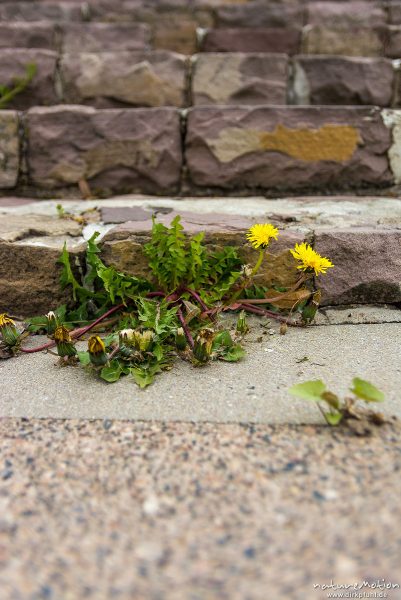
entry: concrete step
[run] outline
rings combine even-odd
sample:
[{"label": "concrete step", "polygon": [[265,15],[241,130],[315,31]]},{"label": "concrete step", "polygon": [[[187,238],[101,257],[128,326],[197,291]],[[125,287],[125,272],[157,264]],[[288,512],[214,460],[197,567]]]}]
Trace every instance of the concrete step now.
[{"label": "concrete step", "polygon": [[[279,335],[277,326],[273,324],[268,335],[257,318],[249,320],[251,331],[245,342],[247,356],[237,364],[214,362],[203,368],[196,368],[178,359],[173,369],[160,375],[149,388],[141,390],[127,377],[112,385],[106,384],[82,369],[57,367],[57,358],[46,353],[28,354],[0,363],[2,390],[0,402],[0,417],[76,418],[129,419],[151,421],[227,422],[246,423],[292,424],[323,423],[322,415],[314,403],[296,399],[287,392],[293,384],[312,379],[323,379],[331,390],[346,395],[353,378],[357,376],[371,381],[385,393],[386,401],[378,407],[381,412],[401,418],[399,347],[401,323],[358,324],[358,315],[352,324],[315,326],[304,329],[292,329],[285,336]],[[29,340],[32,347],[38,346],[47,340],[42,335]],[[382,309],[377,318],[400,318],[400,310],[396,316]],[[78,348],[85,349],[88,345],[81,341]]]},{"label": "concrete step", "polygon": [[33,201],[18,199],[2,199],[0,206],[0,311],[24,315],[42,314],[67,300],[59,287],[60,265],[56,263],[64,242],[78,259],[83,255],[85,242],[96,230],[102,233],[102,254],[104,261],[122,271],[138,275],[148,276],[147,262],[142,252],[142,246],[149,238],[153,212],[164,224],[169,224],[175,215],[180,214],[185,228],[190,234],[205,230],[207,242],[215,247],[230,244],[238,246],[245,262],[255,262],[255,252],[245,244],[245,232],[253,223],[272,222],[280,229],[280,238],[272,245],[270,257],[261,270],[262,281],[267,285],[278,284],[291,287],[299,275],[289,250],[296,243],[311,242],[319,253],[330,258],[336,266],[325,276],[320,276],[318,282],[323,294],[323,305],[382,304],[401,303],[401,200],[381,197],[362,198],[345,196],[328,198],[316,197],[285,198],[273,200],[262,198],[242,198],[176,199],[144,197],[118,197],[107,200],[65,201],[60,203],[71,216],[85,214],[88,224],[82,225],[70,218],[58,218],[55,201]]}]

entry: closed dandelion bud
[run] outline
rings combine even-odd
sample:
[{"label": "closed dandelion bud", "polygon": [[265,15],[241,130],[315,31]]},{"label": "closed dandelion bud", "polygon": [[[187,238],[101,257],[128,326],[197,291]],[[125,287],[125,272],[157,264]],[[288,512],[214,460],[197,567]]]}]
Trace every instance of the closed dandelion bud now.
[{"label": "closed dandelion bud", "polygon": [[47,334],[49,335],[53,335],[56,329],[59,325],[58,319],[53,311],[49,311],[46,316],[46,320]]},{"label": "closed dandelion bud", "polygon": [[195,340],[193,352],[195,359],[203,364],[209,360],[212,354],[213,342],[215,334],[212,330],[208,329],[202,329],[199,333]]},{"label": "closed dandelion bud", "polygon": [[96,366],[101,366],[105,365],[108,361],[108,356],[106,352],[105,345],[102,339],[98,336],[91,336],[88,341],[88,350],[90,358],[92,364]]},{"label": "closed dandelion bud", "polygon": [[282,322],[279,330],[281,335],[285,335],[287,333],[288,327],[287,323],[283,322]]},{"label": "closed dandelion bud", "polygon": [[123,346],[128,346],[133,345],[133,341],[134,331],[133,329],[124,329],[119,332],[119,343],[120,347]]},{"label": "closed dandelion bud", "polygon": [[177,329],[175,336],[175,340],[176,346],[179,351],[184,351],[186,348],[187,344],[187,340],[185,336],[184,329],[181,327]]},{"label": "closed dandelion bud", "polygon": [[140,334],[139,335],[139,350],[142,352],[150,351],[153,342],[154,336],[152,331],[148,330],[147,330]]},{"label": "closed dandelion bud", "polygon": [[78,353],[75,348],[71,337],[69,331],[65,326],[61,325],[56,328],[54,334],[54,339],[56,343],[58,353],[60,357],[70,357],[74,356]]},{"label": "closed dandelion bud", "polygon": [[5,345],[11,347],[16,345],[20,339],[20,335],[17,329],[13,320],[4,313],[0,315],[0,333],[3,341]]},{"label": "closed dandelion bud", "polygon": [[246,315],[244,310],[242,310],[239,314],[236,325],[236,331],[240,334],[244,334],[248,332],[249,328],[246,319]]}]

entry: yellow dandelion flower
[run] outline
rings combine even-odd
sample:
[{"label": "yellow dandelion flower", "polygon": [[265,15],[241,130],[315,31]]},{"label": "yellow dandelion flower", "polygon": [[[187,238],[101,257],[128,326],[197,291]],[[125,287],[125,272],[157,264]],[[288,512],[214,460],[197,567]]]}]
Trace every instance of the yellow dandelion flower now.
[{"label": "yellow dandelion flower", "polygon": [[100,354],[104,352],[105,352],[105,345],[102,339],[98,336],[91,336],[88,341],[88,350],[90,354]]},{"label": "yellow dandelion flower", "polygon": [[256,224],[252,226],[249,230],[247,234],[247,239],[252,245],[256,249],[261,248],[263,249],[267,247],[271,239],[277,239],[278,233],[279,235],[278,229],[268,222],[264,224]]},{"label": "yellow dandelion flower", "polygon": [[295,244],[295,249],[290,251],[295,259],[301,261],[301,264],[296,268],[306,271],[313,271],[317,277],[321,273],[326,274],[327,269],[334,266],[332,262],[327,258],[323,257],[316,252],[311,246],[306,243]]},{"label": "yellow dandelion flower", "polygon": [[15,325],[14,321],[5,313],[1,314],[0,315],[0,328],[1,328],[8,325]]},{"label": "yellow dandelion flower", "polygon": [[69,330],[63,325],[60,325],[55,329],[54,336],[56,343],[68,343],[72,342]]}]

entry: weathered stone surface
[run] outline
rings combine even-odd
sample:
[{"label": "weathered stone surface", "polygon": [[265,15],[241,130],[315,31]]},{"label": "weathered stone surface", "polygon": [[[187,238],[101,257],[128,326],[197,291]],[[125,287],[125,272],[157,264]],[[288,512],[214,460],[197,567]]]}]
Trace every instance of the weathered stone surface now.
[{"label": "weathered stone surface", "polygon": [[187,61],[184,56],[168,52],[159,51],[149,53],[113,52],[69,54],[63,55],[60,66],[63,89],[64,100],[70,104],[90,103],[100,107],[107,107],[123,103],[138,106],[184,106],[186,98],[186,79]]},{"label": "weathered stone surface", "polygon": [[[70,296],[70,290],[61,291],[59,282],[61,271],[61,265],[57,263],[60,253],[60,248],[54,249],[42,246],[13,244],[8,242],[0,241],[0,312],[10,312],[15,315],[32,316],[45,313],[68,300]],[[72,250],[73,256],[77,251]]]},{"label": "weathered stone surface", "polygon": [[388,16],[388,23],[396,25],[401,24],[401,4],[400,0],[390,0],[387,4]]},{"label": "weathered stone surface", "polygon": [[220,29],[212,29],[206,32],[201,42],[201,50],[205,52],[266,52],[283,53],[291,55],[298,53],[300,50],[301,34],[299,30],[294,29],[276,28],[245,28],[241,29],[225,28]]},{"label": "weathered stone surface", "polygon": [[83,227],[77,222],[71,219],[60,219],[56,216],[8,214],[0,216],[0,240],[9,242],[13,242],[25,239],[29,237],[54,236],[60,236],[64,235],[71,236],[79,236]]},{"label": "weathered stone surface", "polygon": [[150,30],[147,25],[139,23],[71,23],[63,25],[63,52],[94,52],[117,51],[136,51],[148,49],[150,45]]},{"label": "weathered stone surface", "polygon": [[101,208],[101,218],[102,222],[106,224],[111,224],[124,223],[128,221],[144,221],[151,220],[152,214],[152,210],[145,210],[140,207],[105,207]]},{"label": "weathered stone surface", "polygon": [[37,22],[33,23],[21,22],[16,22],[6,23],[4,22],[0,24],[0,48],[4,47],[13,48],[42,48],[50,50],[56,50],[56,42],[55,25],[47,22]]},{"label": "weathered stone surface", "polygon": [[300,56],[295,58],[294,67],[293,100],[294,104],[347,105],[357,104],[366,105],[390,106],[392,100],[395,75],[391,61],[380,58],[352,58],[325,56]]},{"label": "weathered stone surface", "polygon": [[190,17],[182,17],[178,18],[170,15],[160,15],[154,27],[153,46],[156,49],[168,50],[187,55],[191,55],[197,51],[197,29],[199,25],[196,20]]},{"label": "weathered stone surface", "polygon": [[306,23],[314,25],[327,26],[333,29],[346,29],[352,27],[375,27],[384,26],[388,20],[383,5],[379,2],[360,0],[351,0],[346,2],[332,1],[323,1],[309,2],[307,5]]},{"label": "weathered stone surface", "polygon": [[180,123],[178,111],[170,108],[154,109],[134,109],[96,110],[90,107],[68,106],[69,107],[33,108],[27,114],[28,148],[28,159],[29,171],[32,182],[40,188],[54,188],[76,184],[81,180],[87,180],[93,188],[108,193],[112,191],[141,191],[146,193],[175,191],[179,183],[182,159],[181,152]]},{"label": "weathered stone surface", "polygon": [[4,48],[0,50],[0,80],[2,84],[12,88],[14,85],[15,78],[24,78],[26,71],[27,64],[36,64],[37,71],[29,85],[20,93],[15,96],[8,106],[12,108],[23,110],[36,105],[48,105],[57,103],[57,97],[55,91],[54,80],[57,58],[57,53],[49,50],[39,49],[32,50],[28,49],[13,48],[11,49]]},{"label": "weathered stone surface", "polygon": [[258,0],[253,2],[233,4],[229,3],[224,4],[216,9],[216,26],[221,27],[281,27],[300,28],[303,24],[303,6],[295,2],[266,2]]},{"label": "weathered stone surface", "polygon": [[[150,219],[146,221],[129,221],[117,226],[106,234],[102,248],[102,256],[106,263],[113,266],[119,270],[139,276],[149,277],[148,261],[143,253],[143,245],[150,239],[149,235],[153,224]],[[255,264],[255,251],[250,245],[244,244],[245,232],[256,220],[235,215],[231,216],[215,213],[203,214],[180,211],[181,221],[187,234],[192,235],[202,231],[206,232],[205,241],[213,250],[218,250],[227,245],[234,245],[239,246],[239,254],[245,263]],[[302,232],[282,230],[278,242],[272,243],[271,253],[268,254],[258,274],[258,282],[262,285],[292,286],[299,277],[296,264],[289,250],[296,243],[302,242],[305,236]],[[167,226],[178,213],[174,211],[166,215],[157,215],[157,221]]]},{"label": "weathered stone surface", "polygon": [[321,254],[328,257],[333,261],[335,268],[329,270],[326,276],[319,278],[318,282],[323,294],[323,303],[328,304],[373,303],[389,303],[401,301],[401,229],[367,228],[350,228],[352,229],[324,230],[316,230],[315,248]]},{"label": "weathered stone surface", "polygon": [[308,54],[323,54],[353,56],[382,56],[384,52],[382,36],[379,31],[369,28],[363,28],[333,29],[327,24],[326,26],[312,25],[308,25],[303,29],[302,44],[302,52]]},{"label": "weathered stone surface", "polygon": [[290,189],[306,187],[329,188],[353,187],[364,183],[379,184],[392,181],[386,154],[390,146],[390,133],[383,123],[379,111],[374,109],[318,107],[309,108],[293,107],[282,108],[270,107],[246,108],[200,107],[189,110],[186,149],[187,165],[192,183],[198,186]]},{"label": "weathered stone surface", "polygon": [[11,1],[0,3],[0,21],[34,21],[45,20],[57,22],[60,21],[82,21],[86,16],[86,11],[85,2],[81,1],[47,2]]},{"label": "weathered stone surface", "polygon": [[10,188],[14,187],[18,179],[19,161],[19,140],[18,136],[19,120],[16,112],[7,110],[8,111],[0,111],[0,188]]},{"label": "weathered stone surface", "polygon": [[385,39],[384,48],[384,52],[386,56],[392,58],[397,59],[401,58],[401,26],[389,26],[387,29],[387,34]]},{"label": "weathered stone surface", "polygon": [[193,68],[192,83],[192,100],[194,105],[207,104],[286,104],[288,68],[288,59],[286,55],[271,54],[211,53],[198,54]]}]

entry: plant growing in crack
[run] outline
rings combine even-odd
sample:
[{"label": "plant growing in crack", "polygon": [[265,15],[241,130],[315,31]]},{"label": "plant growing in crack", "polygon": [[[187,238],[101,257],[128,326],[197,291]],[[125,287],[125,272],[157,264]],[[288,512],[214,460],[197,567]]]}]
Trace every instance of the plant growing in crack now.
[{"label": "plant growing in crack", "polygon": [[13,86],[11,87],[1,84],[0,85],[0,109],[6,108],[18,94],[22,93],[29,85],[31,83],[37,72],[37,67],[35,63],[30,63],[26,65],[25,73],[23,77],[15,77],[13,81]]},{"label": "plant growing in crack", "polygon": [[[304,326],[312,320],[319,304],[319,293],[313,286],[315,276],[333,266],[329,260],[320,256],[307,244],[299,245],[291,252],[302,272],[294,287],[288,289],[256,285],[255,280],[271,242],[277,239],[279,232],[272,224],[259,224],[250,228],[247,236],[250,243],[260,253],[254,265],[243,264],[235,247],[227,246],[214,251],[205,245],[203,232],[190,237],[185,235],[179,215],[167,227],[153,219],[151,239],[144,247],[151,275],[148,279],[120,272],[102,261],[96,233],[88,240],[84,265],[74,265],[65,245],[60,258],[62,266],[61,285],[71,290],[71,301],[45,316],[30,319],[21,336],[12,320],[4,315],[0,329],[3,357],[55,348],[63,365],[79,363],[109,382],[117,381],[122,375],[130,375],[141,388],[149,385],[157,374],[171,367],[176,356],[197,366],[205,365],[212,360],[238,361],[246,354],[241,341],[248,330],[246,312],[275,319],[281,322],[282,326]],[[50,342],[35,348],[28,348],[22,344],[26,335],[45,330]],[[225,326],[220,316],[227,311],[239,312],[237,323],[232,327]],[[90,333],[87,351],[78,351],[75,341]],[[100,329],[107,333],[102,338],[98,334]]]},{"label": "plant growing in crack", "polygon": [[370,425],[381,425],[388,421],[381,413],[367,409],[360,405],[360,399],[367,404],[383,402],[385,398],[383,393],[376,387],[372,384],[360,378],[357,377],[352,380],[352,386],[350,390],[353,396],[342,399],[336,394],[327,389],[325,383],[321,380],[310,380],[293,386],[289,389],[289,393],[294,396],[316,403],[325,420],[329,425],[334,426],[344,423],[353,429],[356,433],[361,434],[370,433]]}]

